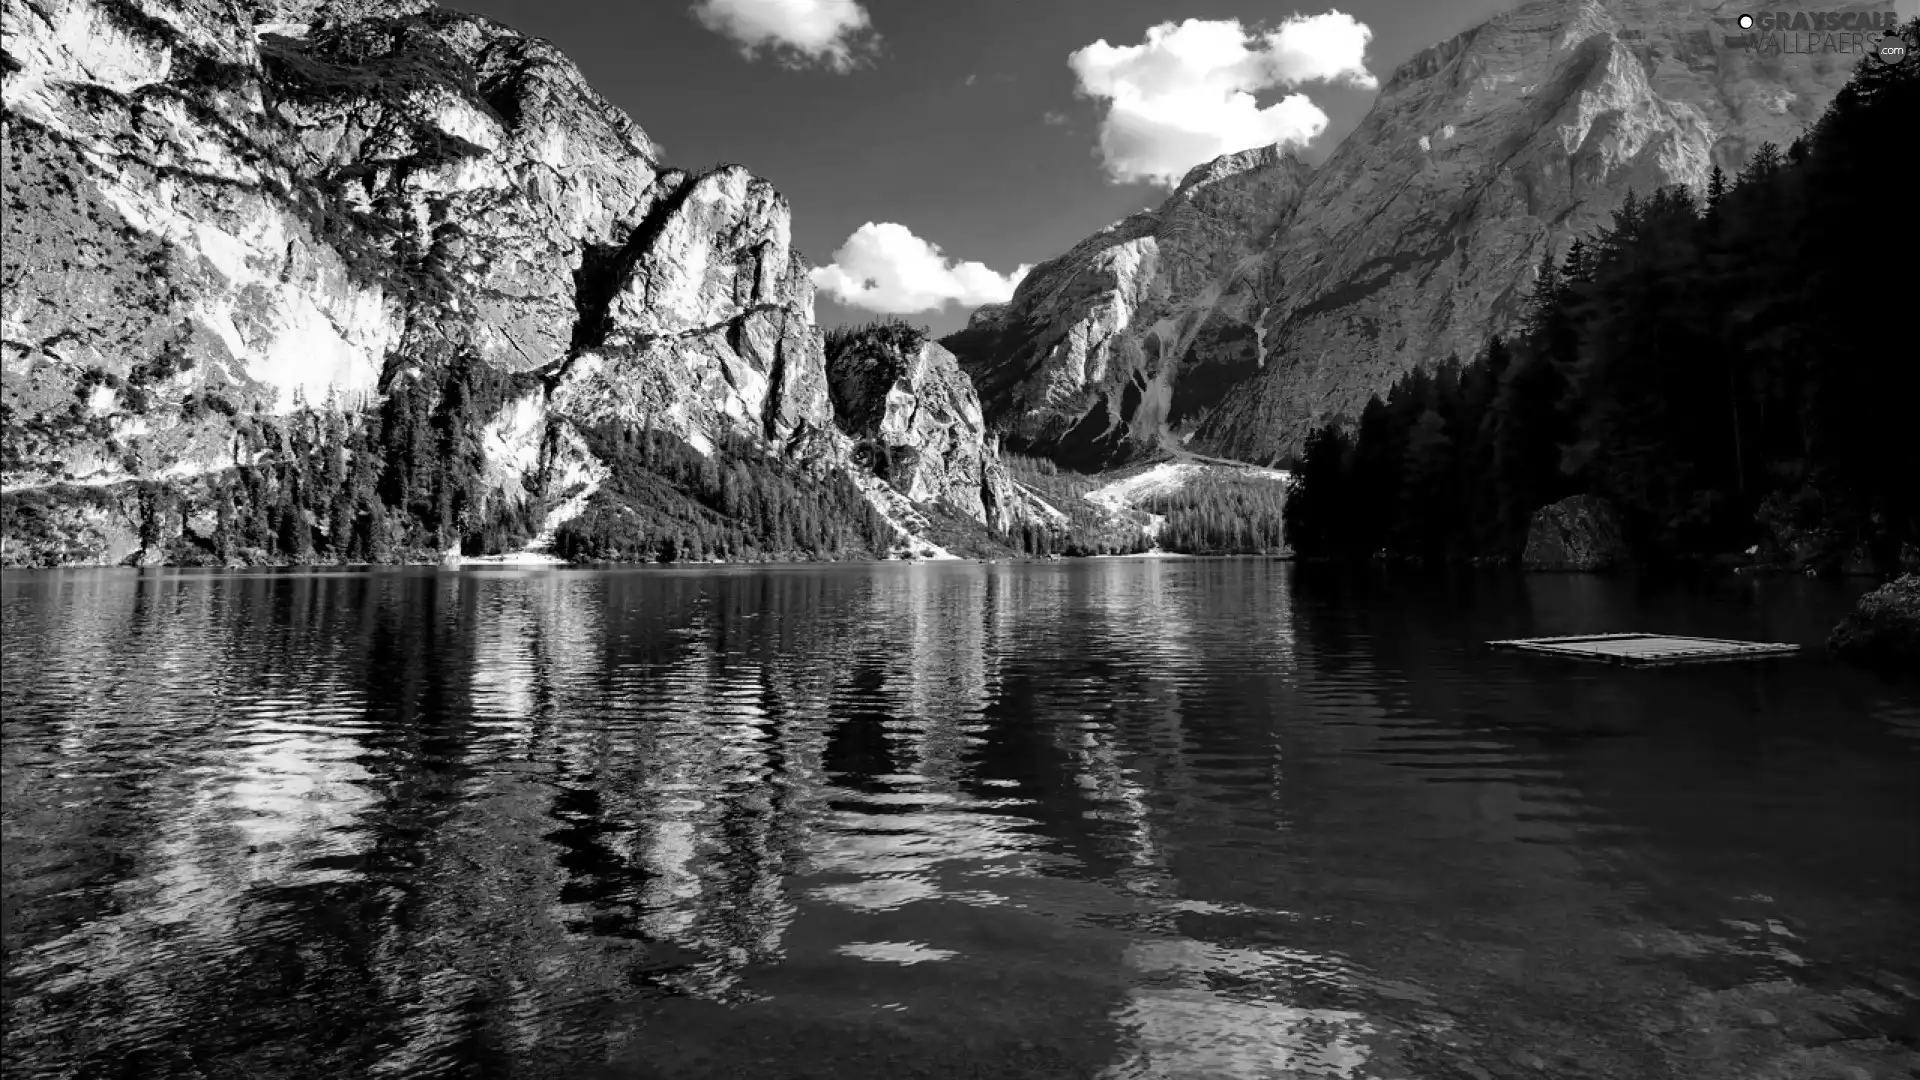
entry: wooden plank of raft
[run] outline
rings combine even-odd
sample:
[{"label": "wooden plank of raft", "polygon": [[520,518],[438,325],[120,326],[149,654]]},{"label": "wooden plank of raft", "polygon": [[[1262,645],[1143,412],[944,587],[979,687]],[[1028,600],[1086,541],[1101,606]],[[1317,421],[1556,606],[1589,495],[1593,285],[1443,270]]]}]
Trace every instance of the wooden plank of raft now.
[{"label": "wooden plank of raft", "polygon": [[1489,641],[1490,646],[1547,654],[1641,666],[1667,664],[1742,660],[1788,655],[1799,652],[1798,645],[1641,633],[1613,633]]}]

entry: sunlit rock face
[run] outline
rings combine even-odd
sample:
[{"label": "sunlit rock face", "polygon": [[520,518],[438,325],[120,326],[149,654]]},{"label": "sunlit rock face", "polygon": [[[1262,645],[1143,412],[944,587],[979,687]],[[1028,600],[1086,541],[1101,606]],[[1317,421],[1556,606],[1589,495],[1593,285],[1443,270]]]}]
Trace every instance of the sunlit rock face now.
[{"label": "sunlit rock face", "polygon": [[[1784,148],[1818,116],[1852,72],[1852,55],[1769,55],[1727,45],[1740,31],[1691,0],[1540,0],[1423,52],[1392,73],[1361,125],[1314,171],[1263,152],[1260,164],[1238,154],[1206,166],[1160,209],[1135,215],[1034,271],[1005,308],[979,312],[970,328],[947,340],[978,380],[994,425],[1066,456],[1117,457],[1172,436],[1227,455],[1260,461],[1296,453],[1312,424],[1356,415],[1367,399],[1419,363],[1477,354],[1490,334],[1511,332],[1540,258],[1605,225],[1627,193],[1679,182],[1702,190],[1714,164],[1733,172],[1767,140]],[[1184,215],[1209,225],[1170,239],[1170,224]],[[1885,5],[1843,2],[1832,10],[1880,11]],[[1760,3],[1745,10],[1793,10],[1792,4]]]},{"label": "sunlit rock face", "polygon": [[181,415],[176,403],[190,392],[277,412],[334,394],[352,404],[374,393],[387,366],[457,349],[517,371],[553,363],[567,356],[581,320],[577,275],[593,251],[625,246],[659,200],[655,149],[638,127],[595,95],[557,51],[486,19],[437,11],[424,4],[307,5],[286,11],[254,9],[248,23],[228,4],[142,0],[22,0],[5,5],[5,346],[7,406],[26,418],[60,413],[89,368],[114,377],[105,398],[87,405],[100,418],[139,416],[166,460],[133,463],[86,452],[109,438],[99,430],[13,446],[8,482],[113,479],[175,465],[195,472],[227,463],[195,450],[185,432],[220,420]]},{"label": "sunlit rock face", "polygon": [[577,69],[552,46],[489,20],[405,0],[231,5],[210,0],[8,0],[4,7],[4,299],[0,304],[6,409],[5,487],[189,478],[241,464],[233,431],[249,416],[333,401],[348,409],[376,403],[396,375],[431,372],[463,355],[527,377],[481,435],[493,489],[514,498],[563,473],[574,490],[593,481],[576,431],[606,421],[653,425],[707,452],[722,435],[746,436],[821,469],[849,468],[851,441],[835,425],[807,263],[792,249],[789,204],[765,181],[731,164],[699,176],[665,167],[644,131],[590,89]]},{"label": "sunlit rock face", "polygon": [[1192,171],[1163,206],[1133,214],[1028,274],[1009,303],[977,310],[965,330],[946,339],[979,388],[990,416],[1019,445],[1033,444],[1086,464],[1106,464],[1153,445],[1160,436],[1217,403],[1218,393],[1260,367],[1261,343],[1249,328],[1272,299],[1256,257],[1290,218],[1311,169],[1291,154],[1268,148],[1226,156]]},{"label": "sunlit rock face", "polygon": [[771,186],[736,165],[697,178],[676,170],[664,173],[647,193],[643,220],[624,246],[589,252],[580,287],[579,353],[559,373],[552,399],[557,411],[575,420],[625,419],[677,431],[699,447],[719,428],[732,427],[795,449],[807,434],[831,431],[833,415],[826,388],[821,336],[812,319],[813,292],[805,263],[791,248],[788,204]]},{"label": "sunlit rock face", "polygon": [[[661,168],[645,132],[594,94],[564,55],[489,20],[412,4],[306,5],[240,24],[225,4],[27,0],[6,5],[6,290],[4,314],[8,405],[29,415],[67,404],[90,367],[125,380],[160,356],[173,357],[142,403],[113,386],[86,407],[106,419],[138,414],[150,432],[189,426],[170,406],[194,390],[278,412],[332,394],[365,398],[388,366],[464,350],[511,371],[544,368],[579,354],[618,383],[638,383],[633,408],[682,415],[691,428],[725,419],[776,435],[830,422],[804,267],[790,249],[787,203],[764,182],[733,166],[699,178]],[[68,452],[17,478],[60,480]],[[576,393],[583,406],[617,413],[623,398]],[[108,455],[85,479],[111,479],[118,464]]]},{"label": "sunlit rock face", "polygon": [[1024,496],[1012,485],[989,433],[975,389],[948,350],[935,342],[893,341],[858,333],[842,344],[827,361],[828,388],[842,429],[854,440],[856,460],[883,478],[908,499],[920,503],[943,502],[981,524],[1004,530],[1029,518]]}]

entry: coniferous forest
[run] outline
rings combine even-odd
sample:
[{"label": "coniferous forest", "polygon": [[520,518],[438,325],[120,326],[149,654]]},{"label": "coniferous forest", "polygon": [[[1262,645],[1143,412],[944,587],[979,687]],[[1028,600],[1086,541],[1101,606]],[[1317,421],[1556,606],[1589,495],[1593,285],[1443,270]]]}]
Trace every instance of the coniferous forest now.
[{"label": "coniferous forest", "polygon": [[1248,480],[1228,474],[1208,476],[1174,493],[1146,499],[1139,505],[1147,512],[1165,517],[1156,537],[1163,551],[1207,555],[1275,554],[1284,550],[1283,509],[1286,491],[1277,480],[1261,479]]},{"label": "coniferous forest", "polygon": [[[1807,568],[1865,565],[1883,572],[1920,562],[1920,442],[1909,430],[1920,389],[1909,311],[1915,278],[1912,189],[1920,176],[1920,60],[1889,66],[1866,59],[1818,123],[1790,147],[1761,146],[1735,176],[1715,170],[1702,196],[1678,186],[1630,196],[1608,226],[1541,265],[1518,333],[1463,361],[1454,357],[1406,375],[1351,420],[1310,434],[1283,505],[1277,485],[1222,476],[1113,514],[1082,498],[1108,480],[1009,455],[1009,472],[1067,516],[994,534],[932,507],[932,518],[971,555],[1096,555],[1160,549],[1193,554],[1256,554],[1289,547],[1304,557],[1398,556],[1433,562],[1514,559],[1539,508],[1573,495],[1601,496],[1618,511],[1633,554],[1648,564],[1688,564],[1749,552]],[[234,424],[234,468],[188,481],[144,482],[122,489],[15,490],[0,498],[9,533],[56,564],[72,501],[134,502],[144,547],[180,564],[397,562],[511,551],[531,539],[564,490],[536,498],[501,498],[480,444],[487,420],[542,376],[506,374],[469,357],[446,355],[387,371],[374,409],[303,405],[288,416],[245,411],[213,394],[179,402],[182,415],[223,412]],[[579,433],[610,476],[586,509],[556,531],[553,552],[584,561],[871,557],[886,554],[892,530],[846,477],[824,477],[768,456],[745,440],[726,440],[710,459],[663,431],[608,426]],[[166,356],[122,379],[94,370],[80,380],[68,425],[94,424],[83,403],[96,384],[112,384],[137,411],[180,360]],[[894,320],[830,334],[830,350],[864,334],[910,349],[927,333]],[[1142,531],[1151,514],[1165,518],[1155,538]],[[1902,31],[1920,47],[1920,20]]]},{"label": "coniferous forest", "polygon": [[[396,563],[434,559],[456,547],[466,556],[512,552],[535,536],[558,490],[546,497],[506,498],[490,489],[482,440],[487,422],[511,399],[534,388],[539,374],[511,375],[471,357],[454,355],[433,366],[390,370],[378,408],[363,411],[303,402],[288,415],[236,414],[233,456],[248,463],[187,482],[141,482],[135,486],[141,542],[179,565]],[[698,559],[861,558],[886,554],[893,531],[845,476],[822,479],[767,455],[744,438],[728,440],[707,458],[675,436],[648,428],[607,424],[580,433],[589,448],[608,468],[608,477],[585,511],[556,530],[553,552],[580,561],[677,561]],[[9,535],[52,542],[61,534],[62,501],[88,497],[104,505],[120,496],[103,489],[76,488],[64,492],[12,491],[3,499]]]},{"label": "coniferous forest", "polygon": [[[1531,291],[1523,331],[1465,363],[1452,359],[1405,376],[1347,427],[1323,426],[1306,442],[1286,512],[1289,540],[1301,556],[1399,556],[1429,561],[1515,557],[1536,509],[1573,494],[1596,495],[1614,504],[1634,557],[1651,565],[1692,563],[1753,549],[1810,569],[1869,563],[1883,573],[1915,560],[1920,534],[1920,441],[1912,430],[1920,395],[1920,351],[1912,342],[1914,192],[1920,181],[1920,62],[1886,66],[1869,57],[1819,122],[1787,150],[1763,145],[1736,176],[1714,171],[1703,199],[1678,186],[1630,197],[1604,229],[1544,264]],[[1918,20],[1902,32],[1920,45]]]},{"label": "coniferous forest", "polygon": [[892,541],[892,529],[851,481],[837,474],[826,480],[770,462],[749,438],[734,435],[705,456],[677,437],[649,429],[607,425],[584,432],[589,450],[610,468],[609,496],[591,502],[585,512],[561,525],[555,535],[554,554],[577,561],[691,561],[818,556],[833,558],[884,555]]}]

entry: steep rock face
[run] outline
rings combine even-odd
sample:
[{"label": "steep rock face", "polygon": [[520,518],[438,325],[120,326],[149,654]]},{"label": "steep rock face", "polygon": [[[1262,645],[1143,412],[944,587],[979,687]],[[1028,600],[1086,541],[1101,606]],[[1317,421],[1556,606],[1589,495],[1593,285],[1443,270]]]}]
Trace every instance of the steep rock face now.
[{"label": "steep rock face", "polygon": [[935,342],[894,342],[858,335],[842,344],[827,358],[829,386],[841,427],[855,441],[856,457],[910,500],[919,503],[944,502],[982,525],[1003,531],[1025,519],[1023,495],[1016,490],[986,432],[983,414],[974,387],[950,352]]},{"label": "steep rock face", "polygon": [[1096,465],[1124,458],[1217,404],[1222,390],[1258,370],[1264,360],[1260,340],[1249,328],[1273,300],[1270,281],[1254,258],[1290,217],[1311,170],[1292,154],[1266,148],[1227,156],[1193,170],[1162,207],[1133,214],[1028,274],[1009,303],[980,309],[965,330],[947,339],[979,387],[988,411],[1017,444],[1043,445],[1065,458]]},{"label": "steep rock face", "polygon": [[[18,414],[58,417],[91,369],[110,391],[86,402],[93,420],[9,453],[8,485],[69,479],[99,483],[169,467],[191,472],[224,463],[192,451],[190,431],[219,423],[177,408],[187,394],[276,413],[332,393],[353,402],[374,394],[387,363],[461,350],[512,370],[536,368],[567,356],[580,321],[575,276],[592,252],[625,244],[660,198],[652,143],[621,113],[597,98],[557,51],[487,20],[409,4],[359,4],[356,18],[324,5],[312,23],[239,23],[228,4],[121,0],[19,0],[5,6],[6,287],[4,327],[7,405]],[[134,434],[146,435],[159,460],[127,462],[122,454]]]},{"label": "steep rock face", "polygon": [[[1734,171],[1765,140],[1785,146],[1819,115],[1850,74],[1852,57],[1767,53],[1728,46],[1738,29],[1691,0],[1539,0],[1417,55],[1389,78],[1369,113],[1298,192],[1264,196],[1284,218],[1278,227],[1235,230],[1260,237],[1248,258],[1221,257],[1232,269],[1169,293],[1150,323],[1133,315],[1138,287],[1125,278],[1063,301],[1025,283],[1009,308],[948,340],[984,386],[991,419],[1010,433],[1034,432],[1052,449],[1076,452],[1078,434],[1121,418],[1133,446],[1170,433],[1227,455],[1258,461],[1296,453],[1311,425],[1355,417],[1365,401],[1418,363],[1477,353],[1490,333],[1514,330],[1522,296],[1542,256],[1605,224],[1627,192],[1676,182],[1702,188],[1714,163]],[[1232,386],[1195,395],[1199,413],[1155,411],[1144,387],[1130,410],[1126,394],[1065,394],[1040,356],[1073,356],[1048,343],[1071,335],[1049,329],[1063,322],[1102,342],[1100,355],[1155,354],[1166,311],[1223,320],[1213,339],[1255,342],[1256,364],[1242,365]],[[1051,265],[1051,278],[1095,282],[1124,228],[1116,226]],[[1210,188],[1227,192],[1267,182],[1265,172],[1224,159]],[[1190,372],[1206,371],[1204,357],[1179,355],[1174,371],[1161,377],[1178,401]],[[1259,303],[1216,303],[1237,282],[1254,282]],[[1881,11],[1880,5],[1833,4],[1833,10]],[[1748,10],[1795,10],[1784,3],[1760,3]]]},{"label": "steep rock face", "polygon": [[652,189],[647,215],[625,247],[596,257],[605,260],[601,280],[583,285],[577,353],[559,369],[550,391],[553,410],[578,422],[605,420],[641,421],[678,432],[704,450],[713,431],[729,426],[793,448],[809,433],[831,431],[832,407],[827,396],[821,334],[812,322],[812,289],[804,261],[790,250],[788,207],[771,186],[736,165],[696,178],[671,170]]},{"label": "steep rock face", "polygon": [[[848,470],[897,521],[906,512],[850,459],[851,440],[836,428],[806,262],[791,248],[789,205],[768,183],[733,165],[698,176],[665,167],[644,131],[594,92],[558,50],[485,18],[443,11],[418,0],[233,5],[217,0],[8,0],[1,9],[5,235],[0,236],[0,400],[7,418],[0,480],[10,492],[163,480],[191,503],[191,478],[265,460],[251,418],[333,401],[349,412],[378,403],[401,378],[430,377],[467,361],[516,374],[513,393],[475,438],[487,458],[480,471],[499,498],[545,497],[559,517],[578,512],[607,473],[581,441],[584,428],[612,421],[674,433],[705,453],[723,436],[745,435],[810,470]],[[113,561],[140,500],[115,496],[40,514],[46,536],[87,535],[57,561]]]}]

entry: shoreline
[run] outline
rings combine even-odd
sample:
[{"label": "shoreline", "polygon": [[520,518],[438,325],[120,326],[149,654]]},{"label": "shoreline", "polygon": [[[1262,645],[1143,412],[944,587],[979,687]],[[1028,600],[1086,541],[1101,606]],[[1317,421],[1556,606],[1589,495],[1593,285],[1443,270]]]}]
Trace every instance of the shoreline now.
[{"label": "shoreline", "polygon": [[1415,560],[1302,557],[1290,552],[1192,553],[1168,551],[1082,555],[1029,556],[1025,555],[962,556],[944,552],[937,556],[915,555],[851,559],[809,558],[657,562],[575,562],[541,551],[522,551],[497,555],[426,558],[386,563],[293,563],[265,562],[216,565],[190,563],[78,563],[51,565],[2,565],[0,573],[25,573],[72,570],[184,570],[207,571],[364,572],[430,569],[453,571],[471,569],[553,570],[842,565],[877,565],[903,563],[1022,564],[1132,560],[1262,559],[1296,563],[1304,567],[1356,570],[1375,569],[1439,576],[1488,573],[1508,573],[1524,575],[1609,577],[1643,575],[1752,580],[1802,576],[1837,580],[1890,581],[1900,574],[1833,571],[1813,574],[1800,567],[1760,565],[1716,566],[1702,564],[1642,566],[1589,571],[1530,569],[1509,561],[1476,565],[1465,561],[1426,566]]},{"label": "shoreline", "polygon": [[716,567],[889,565],[896,564],[1038,564],[1126,560],[1258,559],[1296,562],[1296,556],[1284,553],[1238,553],[1204,554],[1158,551],[1136,553],[1075,556],[909,557],[850,559],[730,560],[714,559],[697,561],[655,562],[574,562],[545,553],[531,552],[387,563],[260,563],[214,566],[179,563],[126,564],[84,563],[43,566],[3,566],[0,573],[33,573],[70,570],[185,571],[229,572],[274,571],[293,573],[387,572],[404,570],[531,569],[561,570],[660,569]]}]

